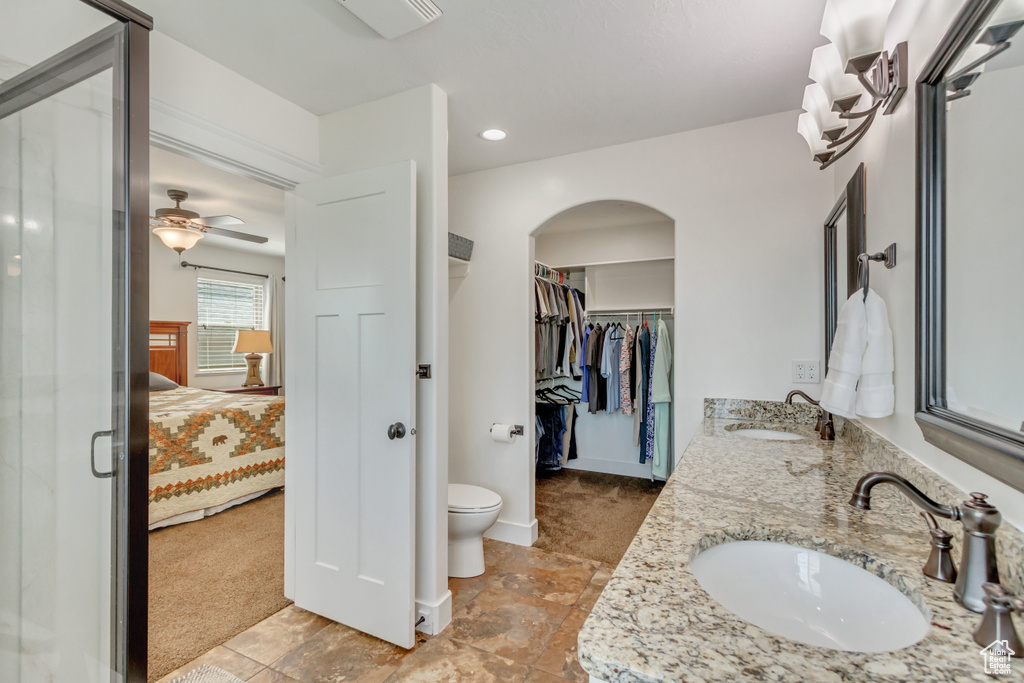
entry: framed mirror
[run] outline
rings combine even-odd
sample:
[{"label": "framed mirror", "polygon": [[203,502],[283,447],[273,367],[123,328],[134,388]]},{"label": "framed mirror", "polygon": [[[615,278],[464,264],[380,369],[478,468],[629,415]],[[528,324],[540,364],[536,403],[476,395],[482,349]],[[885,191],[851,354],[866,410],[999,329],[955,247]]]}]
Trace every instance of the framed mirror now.
[{"label": "framed mirror", "polygon": [[837,324],[839,308],[858,289],[857,274],[857,256],[866,250],[866,178],[864,164],[860,164],[850,179],[824,222],[825,304],[825,367],[826,371]]},{"label": "framed mirror", "polygon": [[1024,136],[1019,121],[1024,92],[1024,3],[1017,0],[968,0],[923,70],[917,86],[917,220],[918,224],[917,275],[917,421],[929,442],[1019,490],[1024,491],[1024,353],[1020,352],[1024,321]]}]

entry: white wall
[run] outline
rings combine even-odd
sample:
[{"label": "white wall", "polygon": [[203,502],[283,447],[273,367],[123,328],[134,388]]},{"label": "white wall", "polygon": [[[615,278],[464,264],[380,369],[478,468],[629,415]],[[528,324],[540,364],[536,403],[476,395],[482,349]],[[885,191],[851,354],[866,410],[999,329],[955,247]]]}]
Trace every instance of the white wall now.
[{"label": "white wall", "polygon": [[536,260],[553,267],[558,267],[656,258],[673,254],[675,230],[670,220],[656,223],[566,231],[545,231],[538,235],[536,246]]},{"label": "white wall", "polygon": [[1020,528],[1024,523],[1024,493],[1016,491],[952,456],[926,443],[915,421],[915,163],[915,95],[913,86],[921,70],[962,5],[960,0],[899,0],[896,4],[887,29],[886,45],[908,39],[911,87],[893,115],[879,117],[861,143],[834,167],[835,193],[839,192],[859,163],[865,162],[867,175],[867,248],[878,251],[893,241],[898,244],[900,264],[894,270],[872,269],[871,285],[886,302],[894,337],[896,413],[888,418],[863,420],[867,425],[963,490],[986,492],[1007,520]]},{"label": "white wall", "polygon": [[165,35],[156,30],[151,33],[150,76],[151,100],[151,141],[156,145],[283,189],[289,189],[298,183],[319,177],[319,121],[316,116]]},{"label": "white wall", "polygon": [[[261,280],[219,272],[180,267],[178,254],[164,245],[156,236],[151,235],[150,246],[150,320],[189,321],[188,336],[188,367],[189,385],[201,388],[220,388],[242,384],[245,379],[245,371],[233,373],[197,373],[198,306],[197,299],[197,277],[254,282]],[[207,246],[201,243],[183,253],[183,259],[204,265],[283,277],[285,272],[285,258]],[[266,379],[266,358],[262,376]]]},{"label": "white wall", "polygon": [[447,250],[448,208],[447,95],[436,86],[430,85],[321,117],[320,129],[321,151],[325,176],[338,175],[410,159],[417,161],[417,363],[431,363],[433,379],[417,381],[417,525],[416,598],[419,608],[431,612],[431,633],[439,632],[451,619],[451,596],[447,586],[448,386],[448,264]]},{"label": "white wall", "polygon": [[702,418],[702,401],[707,395],[781,400],[790,388],[792,358],[823,358],[822,223],[833,202],[833,174],[820,172],[807,158],[806,145],[795,131],[795,111],[746,121],[451,178],[451,217],[454,231],[476,241],[468,277],[452,281],[451,310],[452,391],[450,409],[450,480],[482,485],[498,492],[505,502],[501,518],[490,534],[525,544],[530,544],[533,520],[533,434],[512,444],[497,444],[487,437],[491,422],[526,424],[533,396],[531,300],[533,251],[530,234],[556,214],[585,202],[611,199],[636,202],[659,210],[675,221],[675,394],[676,456],[684,449]]}]

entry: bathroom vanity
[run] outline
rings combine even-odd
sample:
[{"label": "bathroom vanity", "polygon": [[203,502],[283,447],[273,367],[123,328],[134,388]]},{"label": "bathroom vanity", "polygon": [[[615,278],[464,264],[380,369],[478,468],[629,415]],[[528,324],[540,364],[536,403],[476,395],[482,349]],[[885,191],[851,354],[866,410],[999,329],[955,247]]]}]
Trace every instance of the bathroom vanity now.
[{"label": "bathroom vanity", "polygon": [[[759,401],[707,399],[705,419],[578,636],[578,657],[592,681],[623,682],[774,680],[783,681],[883,681],[994,680],[985,674],[985,658],[971,636],[982,618],[953,601],[953,585],[923,576],[922,567],[929,556],[929,531],[916,506],[892,486],[876,486],[869,511],[848,504],[857,479],[869,471],[886,471],[901,475],[939,503],[958,504],[969,497],[858,422],[837,419],[837,440],[823,442],[813,430],[817,410],[812,406]],[[813,553],[804,554],[808,569],[796,591],[825,592],[838,580],[852,595],[862,590],[865,599],[853,602],[860,618],[877,619],[879,635],[893,610],[866,607],[879,590],[897,589],[882,605],[910,604],[922,616],[919,642],[891,651],[856,652],[810,645],[773,634],[739,617],[710,596],[691,571],[691,562],[705,551],[735,541],[768,541],[816,551],[863,569],[886,584],[874,587],[844,578],[852,566],[834,568]],[[1006,523],[996,534],[1001,584],[1016,595],[1024,592],[1024,535]],[[953,535],[954,557],[960,560],[960,525],[943,520],[940,524]],[[1014,659],[1011,672],[998,680],[1024,680],[1024,660]],[[732,565],[761,567],[765,561],[755,554]],[[883,650],[889,642],[882,634],[864,647]],[[744,608],[760,600],[747,595],[741,598]],[[727,581],[717,589],[730,593]],[[805,620],[797,613],[789,621]]]}]

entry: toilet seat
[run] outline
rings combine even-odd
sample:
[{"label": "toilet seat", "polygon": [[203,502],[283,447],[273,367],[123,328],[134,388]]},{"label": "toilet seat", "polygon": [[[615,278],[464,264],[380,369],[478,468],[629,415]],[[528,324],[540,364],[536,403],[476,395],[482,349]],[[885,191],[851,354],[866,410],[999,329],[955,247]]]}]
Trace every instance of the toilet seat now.
[{"label": "toilet seat", "polygon": [[452,513],[482,513],[492,511],[502,506],[501,498],[497,493],[481,487],[463,484],[448,484],[448,511]]}]

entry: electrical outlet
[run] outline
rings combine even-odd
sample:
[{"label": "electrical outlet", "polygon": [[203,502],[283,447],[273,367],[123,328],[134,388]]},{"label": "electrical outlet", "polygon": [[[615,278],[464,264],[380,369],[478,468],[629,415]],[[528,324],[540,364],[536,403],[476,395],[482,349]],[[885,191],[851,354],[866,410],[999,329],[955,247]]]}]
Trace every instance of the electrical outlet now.
[{"label": "electrical outlet", "polygon": [[820,362],[816,360],[792,360],[792,383],[803,383],[816,384],[820,382]]}]

